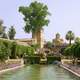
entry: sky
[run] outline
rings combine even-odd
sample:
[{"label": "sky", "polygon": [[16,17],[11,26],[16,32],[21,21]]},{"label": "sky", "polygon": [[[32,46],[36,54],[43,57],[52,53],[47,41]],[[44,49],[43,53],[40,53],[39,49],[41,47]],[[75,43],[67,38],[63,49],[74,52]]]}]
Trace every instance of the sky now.
[{"label": "sky", "polygon": [[[44,39],[48,41],[50,40],[51,41],[54,37],[55,39],[55,35],[58,31],[59,34],[60,32],[61,38],[65,38],[65,36],[67,32],[67,31],[71,30],[75,33],[76,37],[79,36],[80,36],[80,0],[36,0],[39,1],[47,5],[48,7],[48,9],[51,14],[51,16],[49,16],[50,23],[49,24],[49,25],[44,27]],[[23,28],[25,24],[23,20],[23,17],[21,13],[19,13],[19,10],[18,12],[20,6],[29,6],[29,4],[33,1],[35,0],[0,0],[0,20],[1,18],[4,22],[4,24],[7,28],[7,32],[11,25],[15,26],[17,34],[16,32],[16,34],[15,38],[31,38],[31,34],[28,34],[24,32]]]}]

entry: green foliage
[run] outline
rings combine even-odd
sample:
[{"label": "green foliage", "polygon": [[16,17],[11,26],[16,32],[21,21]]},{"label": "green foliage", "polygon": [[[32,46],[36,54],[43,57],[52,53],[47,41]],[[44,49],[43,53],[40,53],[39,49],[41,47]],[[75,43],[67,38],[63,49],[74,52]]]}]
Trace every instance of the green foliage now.
[{"label": "green foliage", "polygon": [[74,58],[80,58],[80,43],[77,43],[73,44],[69,46],[66,48],[65,47],[64,54],[62,55],[68,56],[72,56]]},{"label": "green foliage", "polygon": [[26,63],[35,64],[39,64],[40,62],[40,57],[38,56],[28,56],[24,58],[25,62]]},{"label": "green foliage", "polygon": [[13,40],[15,36],[16,32],[15,28],[13,27],[15,26],[11,26],[9,29],[8,33],[9,39]]},{"label": "green foliage", "polygon": [[9,55],[10,57],[10,48],[9,44],[10,46],[10,42],[2,40],[0,40],[0,59],[1,61],[5,61],[8,57]]},{"label": "green foliage", "polygon": [[80,38],[78,37],[76,37],[75,42],[76,43],[80,43]]},{"label": "green foliage", "polygon": [[24,55],[24,58],[27,54],[29,56],[30,55],[34,55],[34,50],[35,52],[34,48],[26,46],[21,45],[17,45],[16,50],[16,55],[19,57],[23,57]]},{"label": "green foliage", "polygon": [[7,39],[8,38],[6,32],[5,31],[6,27],[4,26],[3,25],[3,21],[1,19],[0,24],[0,38],[4,38]]},{"label": "green foliage", "polygon": [[63,55],[64,53],[64,51],[66,47],[65,48],[61,48],[59,52]]},{"label": "green foliage", "polygon": [[74,40],[75,35],[74,34],[72,31],[68,31],[66,35],[66,39],[69,40],[69,44],[71,45],[71,41]]},{"label": "green foliage", "polygon": [[72,55],[71,52],[71,46],[68,46],[68,47],[64,49],[64,55],[67,56],[71,56]]},{"label": "green foliage", "polygon": [[35,1],[36,2],[32,2],[28,7],[24,7],[24,6],[19,7],[19,12],[20,12],[24,15],[24,19],[25,23],[24,31],[29,33],[30,32],[35,32],[41,29],[42,29],[43,26],[48,25],[49,21],[47,18],[47,17],[50,13],[48,11],[48,7],[42,3]]},{"label": "green foliage", "polygon": [[34,48],[30,47],[27,47],[26,52],[27,55],[34,55]]},{"label": "green foliage", "polygon": [[39,50],[39,44],[32,44],[31,47],[33,47],[35,50],[35,52],[38,48]]},{"label": "green foliage", "polygon": [[73,50],[74,48],[74,57],[79,58],[80,58],[80,43],[76,43],[78,44],[75,44]]},{"label": "green foliage", "polygon": [[16,57],[20,58],[24,56],[24,52],[25,54],[26,55],[33,55],[34,53],[34,48],[32,47],[20,45],[15,42],[9,41],[4,39],[0,39],[0,60],[5,60],[9,57],[13,59],[18,58]]},{"label": "green foliage", "polygon": [[2,19],[1,21],[0,19],[0,36],[3,32],[3,24],[2,26],[3,22]]},{"label": "green foliage", "polygon": [[10,58],[16,59],[14,58],[18,57],[16,55],[16,46],[17,46],[16,42],[12,42],[11,47],[11,54]]},{"label": "green foliage", "polygon": [[0,44],[0,61],[5,61],[7,59],[9,55],[6,47],[2,44]]},{"label": "green foliage", "polygon": [[1,38],[3,38],[8,39],[7,34],[4,32]]},{"label": "green foliage", "polygon": [[48,64],[52,64],[53,62],[57,60],[57,61],[61,61],[61,57],[49,56],[47,56],[47,62]]},{"label": "green foliage", "polygon": [[46,47],[50,49],[52,48],[52,44],[49,40],[46,44]]}]

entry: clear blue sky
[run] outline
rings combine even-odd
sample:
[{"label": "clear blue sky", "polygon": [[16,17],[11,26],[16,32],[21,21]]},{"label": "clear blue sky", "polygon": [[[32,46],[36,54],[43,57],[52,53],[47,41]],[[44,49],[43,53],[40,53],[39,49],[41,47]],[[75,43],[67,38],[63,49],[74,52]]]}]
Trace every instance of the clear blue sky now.
[{"label": "clear blue sky", "polygon": [[[66,33],[68,30],[72,30],[75,34],[77,36],[79,36],[80,34],[80,0],[37,0],[42,2],[44,3],[48,6],[49,10],[49,11],[52,15],[49,17],[50,21],[49,25],[47,26],[49,27],[45,27],[44,30],[44,35],[46,40],[50,40],[54,38],[56,33],[58,32],[62,35],[60,36],[64,38]],[[24,5],[28,6],[29,5],[31,1],[35,1],[33,0],[0,0],[0,18],[3,19],[4,23],[5,26],[6,24],[7,28],[7,29],[12,25],[14,25],[16,29],[17,32],[16,37],[17,38],[30,38],[31,36],[31,34],[25,34],[22,28],[24,27],[24,22],[22,18],[22,16],[18,11],[19,6],[23,6]]]}]

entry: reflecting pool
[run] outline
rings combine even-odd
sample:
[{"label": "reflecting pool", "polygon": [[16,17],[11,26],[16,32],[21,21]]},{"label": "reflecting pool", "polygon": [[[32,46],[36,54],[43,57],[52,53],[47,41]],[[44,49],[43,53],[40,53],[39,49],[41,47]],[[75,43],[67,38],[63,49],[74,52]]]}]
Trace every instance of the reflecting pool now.
[{"label": "reflecting pool", "polygon": [[0,74],[0,80],[80,80],[80,78],[77,77],[71,73],[57,66],[53,65],[29,65],[25,67],[23,67],[23,68],[12,71],[7,72],[3,74]]}]

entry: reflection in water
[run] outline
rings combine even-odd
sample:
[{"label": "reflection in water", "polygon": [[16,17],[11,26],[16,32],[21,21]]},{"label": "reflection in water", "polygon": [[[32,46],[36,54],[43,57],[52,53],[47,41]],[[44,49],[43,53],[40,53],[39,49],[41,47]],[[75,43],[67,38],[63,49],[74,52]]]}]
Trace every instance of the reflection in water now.
[{"label": "reflection in water", "polygon": [[24,67],[24,68],[12,71],[8,72],[7,72],[4,74],[0,74],[0,80],[80,80],[80,78],[79,78],[75,76],[69,72],[57,66],[53,65],[31,65]]}]

